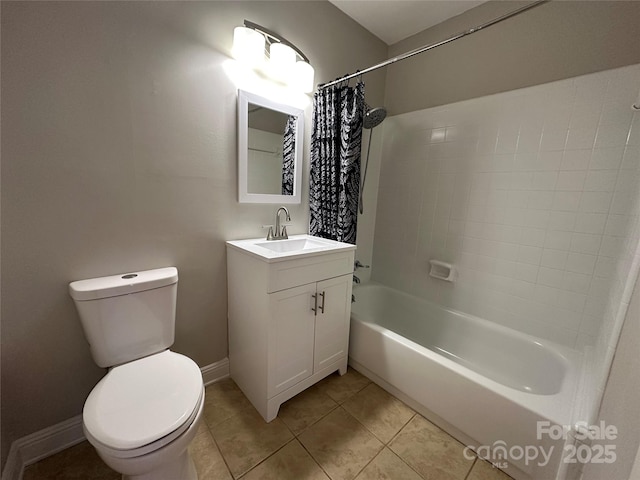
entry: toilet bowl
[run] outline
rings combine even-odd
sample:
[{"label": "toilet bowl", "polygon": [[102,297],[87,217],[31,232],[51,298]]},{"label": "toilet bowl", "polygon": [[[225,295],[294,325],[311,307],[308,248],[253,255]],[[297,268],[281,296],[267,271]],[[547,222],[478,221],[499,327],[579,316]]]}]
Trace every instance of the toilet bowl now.
[{"label": "toilet bowl", "polygon": [[196,434],[202,417],[205,395],[201,372],[197,364],[189,358],[168,349],[174,341],[177,271],[174,267],[79,281],[70,283],[70,293],[75,302],[95,362],[100,366],[109,368],[108,373],[101,379],[88,396],[83,409],[83,429],[86,437],[103,461],[127,480],[197,480],[196,470],[188,451],[189,444]]},{"label": "toilet bowl", "polygon": [[86,437],[106,464],[123,474],[123,478],[134,480],[191,480],[197,478],[193,464],[186,450],[197,431],[202,415],[204,400],[204,392],[200,370],[195,362],[184,356],[167,350],[160,353],[113,368],[94,388],[87,399],[83,411],[83,427]]}]

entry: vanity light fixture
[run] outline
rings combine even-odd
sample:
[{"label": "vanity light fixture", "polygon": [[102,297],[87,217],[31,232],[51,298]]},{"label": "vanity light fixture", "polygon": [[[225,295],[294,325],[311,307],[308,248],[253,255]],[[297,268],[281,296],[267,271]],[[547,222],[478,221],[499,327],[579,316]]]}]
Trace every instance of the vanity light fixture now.
[{"label": "vanity light fixture", "polygon": [[314,70],[306,56],[294,45],[281,36],[255,23],[245,20],[243,26],[234,28],[234,36],[232,54],[234,58],[252,68],[263,71],[269,77],[280,82],[285,83],[291,87],[306,93],[312,92],[314,88]]}]

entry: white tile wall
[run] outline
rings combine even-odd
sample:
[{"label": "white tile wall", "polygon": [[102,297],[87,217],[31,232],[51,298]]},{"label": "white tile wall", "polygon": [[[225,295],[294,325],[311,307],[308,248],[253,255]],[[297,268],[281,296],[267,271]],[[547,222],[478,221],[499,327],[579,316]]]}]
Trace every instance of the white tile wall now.
[{"label": "white tile wall", "polygon": [[[640,115],[630,109],[640,90],[640,65],[636,65],[388,118],[385,123],[372,266],[372,279],[424,298],[573,347],[596,344],[596,338],[609,346],[612,329],[601,327],[615,320],[640,234],[637,224],[640,193]],[[428,262],[432,258],[454,263],[459,279],[453,285],[428,277]]]}]

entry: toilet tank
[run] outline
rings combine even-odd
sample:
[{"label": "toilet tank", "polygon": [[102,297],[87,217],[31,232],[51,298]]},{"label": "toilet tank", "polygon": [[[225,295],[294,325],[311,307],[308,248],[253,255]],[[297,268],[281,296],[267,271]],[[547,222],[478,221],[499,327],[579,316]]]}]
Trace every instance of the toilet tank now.
[{"label": "toilet tank", "polygon": [[121,364],[159,352],[170,347],[174,341],[175,320],[178,274],[177,269],[172,267],[77,281],[70,283],[69,292],[75,303],[94,360],[100,367],[109,367]]}]

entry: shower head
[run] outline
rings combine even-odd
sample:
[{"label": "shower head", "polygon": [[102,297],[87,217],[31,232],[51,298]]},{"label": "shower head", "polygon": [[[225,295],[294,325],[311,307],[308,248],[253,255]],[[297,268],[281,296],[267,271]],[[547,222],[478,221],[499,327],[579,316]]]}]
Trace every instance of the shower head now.
[{"label": "shower head", "polygon": [[[381,124],[387,116],[387,110],[383,107],[370,108],[365,102],[365,107],[366,111],[364,116],[363,125],[364,129],[371,129],[371,130]],[[361,178],[359,193],[359,211],[361,215],[363,212],[363,194],[369,160],[368,162],[373,131],[371,131],[368,137],[369,137],[366,160],[364,167],[364,172]]]},{"label": "shower head", "polygon": [[385,119],[387,115],[387,110],[383,107],[378,107],[374,108],[368,108],[365,114],[364,118],[363,125],[365,129],[372,129],[378,126]]}]

